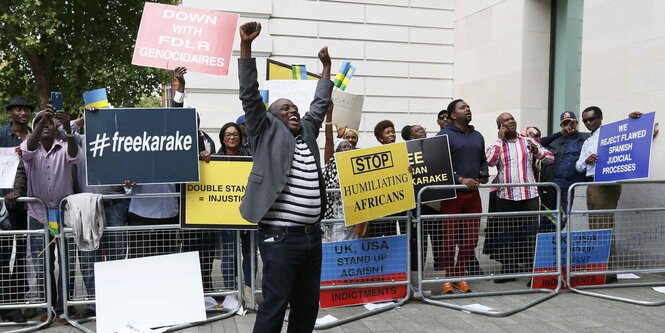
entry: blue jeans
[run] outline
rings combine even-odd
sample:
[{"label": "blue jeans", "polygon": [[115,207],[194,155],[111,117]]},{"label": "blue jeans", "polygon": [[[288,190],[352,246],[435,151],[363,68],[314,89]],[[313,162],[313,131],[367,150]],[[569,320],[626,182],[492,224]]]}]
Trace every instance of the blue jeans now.
[{"label": "blue jeans", "polygon": [[314,328],[319,306],[319,298],[322,257],[322,250],[321,243],[322,233],[319,229],[310,234],[298,233],[292,233],[276,230],[258,230],[258,237],[259,248],[263,262],[263,279],[262,288],[264,300],[259,307],[254,327],[254,332],[280,332],[287,306],[290,302],[289,322],[287,332],[311,332]]},{"label": "blue jeans", "polygon": [[[45,272],[46,260],[36,258],[45,258],[46,254],[44,250],[43,237],[34,235],[29,236],[29,252],[31,257],[30,264],[33,268],[35,272],[36,282],[37,285],[29,285],[28,299],[46,299],[44,287],[48,282],[51,286],[51,297],[56,314],[63,314],[63,308],[62,303],[63,292],[62,275],[58,274],[57,279],[58,283],[56,285],[55,266],[55,251],[58,246],[58,242],[50,243],[48,249],[50,256],[50,265],[49,269],[50,279],[45,282]],[[33,217],[29,217],[28,230],[44,230],[45,226]],[[50,242],[51,237],[48,237],[47,242]]]},{"label": "blue jeans", "polygon": [[[113,232],[104,232],[100,245],[98,249],[93,251],[80,251],[80,268],[87,294],[91,298],[95,295],[94,272],[94,263],[102,261],[104,253],[106,256],[106,261],[125,259],[127,254],[125,231],[115,231]],[[105,201],[105,209],[106,227],[118,227],[127,226],[128,199],[120,199],[122,200]],[[94,309],[94,305],[88,308]]]}]

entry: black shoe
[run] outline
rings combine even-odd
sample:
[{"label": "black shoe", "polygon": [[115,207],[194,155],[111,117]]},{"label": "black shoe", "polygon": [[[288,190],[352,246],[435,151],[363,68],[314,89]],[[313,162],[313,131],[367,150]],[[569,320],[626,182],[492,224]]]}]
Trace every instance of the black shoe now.
[{"label": "black shoe", "polygon": [[526,288],[531,288],[532,284],[532,282],[533,281],[529,280],[526,285],[528,287]]},{"label": "black shoe", "polygon": [[502,284],[504,283],[516,281],[516,279],[514,278],[496,278],[492,281],[496,284]]},{"label": "black shoe", "polygon": [[610,275],[606,275],[605,283],[608,284],[610,284],[618,282],[617,276],[616,274],[612,274]]},{"label": "black shoe", "polygon": [[5,312],[4,311],[0,317],[0,322],[4,321],[9,322],[23,323],[27,321],[25,317],[23,315],[20,310],[16,309],[17,310],[12,310]]}]

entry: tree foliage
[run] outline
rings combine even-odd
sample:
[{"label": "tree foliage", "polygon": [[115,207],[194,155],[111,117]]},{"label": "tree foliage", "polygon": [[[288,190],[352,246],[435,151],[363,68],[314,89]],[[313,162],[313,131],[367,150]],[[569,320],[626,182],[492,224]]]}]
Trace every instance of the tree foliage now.
[{"label": "tree foliage", "polygon": [[[23,95],[31,101],[36,101],[39,107],[43,107],[48,101],[51,91],[63,91],[65,109],[72,111],[83,106],[82,92],[106,86],[110,103],[117,106],[132,106],[144,97],[158,92],[165,75],[163,70],[132,65],[131,59],[145,1],[131,0],[106,0],[102,1],[80,0],[0,0],[0,100],[3,105],[13,95]],[[157,2],[175,4],[178,0],[158,0]]]}]

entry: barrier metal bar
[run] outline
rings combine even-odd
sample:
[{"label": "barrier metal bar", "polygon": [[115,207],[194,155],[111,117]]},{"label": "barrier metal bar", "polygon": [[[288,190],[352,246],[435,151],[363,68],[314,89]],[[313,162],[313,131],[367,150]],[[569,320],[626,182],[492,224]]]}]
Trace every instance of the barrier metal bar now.
[{"label": "barrier metal bar", "polygon": [[[27,270],[24,278],[26,278],[25,284],[27,288],[34,287],[38,290],[42,297],[37,302],[33,302],[25,296],[23,302],[0,302],[0,310],[23,309],[44,309],[46,313],[46,319],[42,321],[29,320],[23,323],[13,322],[0,322],[0,327],[24,327],[12,330],[4,331],[4,333],[19,333],[36,331],[44,328],[51,324],[54,320],[53,301],[51,295],[52,290],[50,269],[51,251],[46,249],[51,245],[49,239],[49,224],[45,222],[43,230],[0,230],[0,240],[6,237],[10,237],[14,239],[19,236],[25,236],[26,245],[25,243],[26,251],[24,261],[26,269],[30,265],[35,267],[42,266],[44,270],[44,273],[40,283],[39,275],[35,278],[36,286],[29,286]],[[29,262],[27,254],[32,251],[27,251],[29,239],[41,235],[42,247],[41,255],[44,257],[41,261],[36,258],[30,258],[30,261],[37,261],[37,265],[33,262]],[[21,197],[16,200],[17,202],[26,203],[30,202],[39,204],[43,207],[45,216],[48,216],[48,210],[46,205],[41,199],[33,197]],[[12,247],[18,255],[15,242],[13,242]],[[0,196],[0,201],[4,203],[4,198]],[[29,216],[27,222],[29,225]]]},{"label": "barrier metal bar", "polygon": [[[61,271],[63,283],[63,293],[68,296],[63,298],[64,317],[70,325],[85,333],[96,333],[82,324],[94,320],[96,316],[78,319],[73,317],[69,310],[70,306],[95,304],[94,295],[89,295],[83,300],[74,300],[74,290],[70,291],[70,279],[77,276],[82,277],[76,274],[77,270],[76,263],[69,263],[70,256],[63,254],[61,263]],[[140,226],[108,227],[104,229],[104,233],[124,233],[128,234],[140,232],[174,232],[176,242],[171,252],[179,253],[182,248],[182,237],[188,233],[201,232],[200,229],[188,230],[182,230],[179,225],[144,225]],[[169,328],[166,332],[174,331],[228,318],[237,313],[242,307],[241,281],[237,281],[238,290],[219,292],[204,291],[204,296],[220,296],[235,295],[239,301],[238,306],[233,309],[224,309],[222,314],[210,316],[204,321],[176,325]],[[116,194],[102,195],[103,201],[137,198],[181,197],[179,193],[151,193],[149,194]],[[74,234],[74,230],[65,226],[64,219],[61,234],[60,251],[64,254],[68,253],[69,242]],[[67,198],[63,198],[59,206],[63,217]],[[235,231],[236,243],[236,251],[240,251],[240,244],[239,233]],[[234,263],[236,273],[240,269],[237,259]],[[125,246],[127,251],[131,245],[128,240]],[[71,245],[76,253],[77,248],[72,241]],[[218,232],[218,228],[213,230],[202,230]]]},{"label": "barrier metal bar", "polygon": [[[345,284],[325,285],[320,288],[322,290],[338,290],[362,288],[383,287],[406,286],[406,293],[405,297],[396,301],[392,304],[368,311],[360,313],[344,318],[338,319],[330,323],[315,325],[314,329],[319,330],[327,329],[351,322],[357,320],[368,317],[397,308],[405,304],[411,298],[411,290],[409,287],[411,284],[410,263],[410,248],[409,243],[411,236],[411,216],[409,214],[402,216],[386,217],[370,221],[369,223],[376,222],[389,222],[398,223],[401,221],[405,221],[405,230],[401,232],[406,234],[406,279],[403,281],[393,281],[369,283]],[[338,223],[344,223],[344,219],[332,219],[328,220],[323,220],[321,224]]]},{"label": "barrier metal bar", "polygon": [[[475,313],[493,317],[505,317],[527,309],[557,295],[563,283],[561,264],[561,241],[560,214],[552,211],[527,211],[465,214],[440,214],[422,215],[422,194],[429,190],[444,189],[464,190],[469,188],[463,185],[439,185],[437,186],[426,186],[419,191],[417,198],[416,216],[414,222],[417,226],[417,254],[418,260],[417,267],[418,282],[416,291],[424,302],[453,309]],[[513,218],[531,215],[536,217],[556,215],[556,254],[555,258],[556,266],[554,271],[538,273],[517,272],[481,274],[475,276],[465,275],[463,271],[461,276],[430,279],[426,279],[424,275],[425,243],[423,229],[423,221],[435,219],[442,220],[437,222],[443,224],[447,220],[454,219],[485,218],[489,219],[502,217]],[[423,287],[425,283],[452,283],[460,281],[475,281],[522,278],[525,277],[529,278],[540,277],[555,277],[557,281],[555,289],[536,288],[532,289],[500,290],[476,292],[476,291],[460,294],[446,294],[438,296],[428,296]],[[446,302],[441,300],[472,298],[490,296],[499,296],[518,295],[520,294],[543,294],[543,295],[515,308],[504,310],[487,310]],[[557,207],[560,207],[560,189],[555,183],[522,183],[518,184],[481,184],[479,189],[488,188],[536,186],[546,186],[556,189]],[[522,253],[528,258],[529,253]],[[480,226],[478,231],[480,235]]]},{"label": "barrier metal bar", "polygon": [[[568,191],[568,209],[569,215],[566,229],[569,233],[581,229],[593,229],[600,226],[612,230],[612,236],[610,240],[610,253],[607,270],[600,270],[586,271],[573,267],[571,263],[571,256],[567,256],[566,281],[571,291],[584,295],[632,304],[646,306],[658,306],[665,305],[665,300],[662,294],[655,291],[644,297],[649,299],[639,299],[620,294],[623,289],[628,288],[665,286],[665,280],[662,275],[665,271],[665,251],[662,246],[665,230],[665,206],[630,209],[590,209],[572,210],[572,199],[576,188],[593,186],[607,189],[618,186],[655,185],[660,186],[665,184],[665,180],[659,180],[653,181],[643,180],[641,181],[602,182],[586,182],[573,184]],[[606,284],[579,286],[572,286],[571,282],[574,277],[597,275],[604,275],[607,281],[609,275],[628,274],[641,274],[643,278],[653,280],[645,282],[626,282]],[[633,248],[631,242],[642,242],[640,235],[644,235],[648,238],[646,246]],[[571,253],[571,242],[567,242],[567,253]],[[626,243],[627,246],[617,247],[618,243]],[[604,290],[608,293],[597,292],[593,290]],[[653,260],[647,260],[649,256],[653,256]],[[629,226],[621,222],[630,222]],[[618,219],[620,223],[614,223]]]}]

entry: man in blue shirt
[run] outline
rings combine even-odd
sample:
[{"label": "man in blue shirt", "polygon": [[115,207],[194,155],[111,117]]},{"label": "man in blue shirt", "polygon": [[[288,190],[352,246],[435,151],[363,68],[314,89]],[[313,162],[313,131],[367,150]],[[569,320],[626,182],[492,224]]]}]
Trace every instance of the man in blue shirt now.
[{"label": "man in blue shirt", "polygon": [[[547,210],[556,210],[560,208],[563,213],[562,217],[565,217],[568,210],[568,204],[567,196],[569,187],[574,183],[585,181],[585,175],[576,170],[576,163],[579,158],[581,150],[585,140],[589,137],[589,133],[581,133],[577,130],[578,122],[575,113],[567,111],[560,114],[560,123],[561,131],[542,139],[541,142],[543,146],[552,152],[555,158],[553,164],[543,164],[540,181],[545,182],[552,182],[558,185],[561,189],[560,198],[560,207],[556,207],[557,197],[554,188],[540,187],[541,203]],[[562,229],[565,225],[565,219],[562,219],[563,222]]]},{"label": "man in blue shirt", "polygon": [[[488,181],[488,167],[485,152],[485,145],[483,136],[470,125],[472,116],[469,105],[461,99],[457,99],[448,104],[447,111],[449,122],[437,135],[448,134],[455,183],[466,185],[468,189],[458,190],[456,199],[443,201],[441,205],[441,213],[449,214],[482,213],[482,208],[478,185]],[[476,266],[475,249],[478,243],[478,234],[480,223],[480,218],[471,218],[467,219],[449,219],[443,221],[442,244],[433,248],[439,249],[440,260],[438,269],[445,269],[447,277],[463,276],[467,270],[471,276],[481,270]],[[453,293],[453,286],[464,293],[472,291],[469,285],[463,281],[453,283],[444,283],[442,289],[443,293]],[[455,261],[455,246],[459,247],[459,252]]]}]

